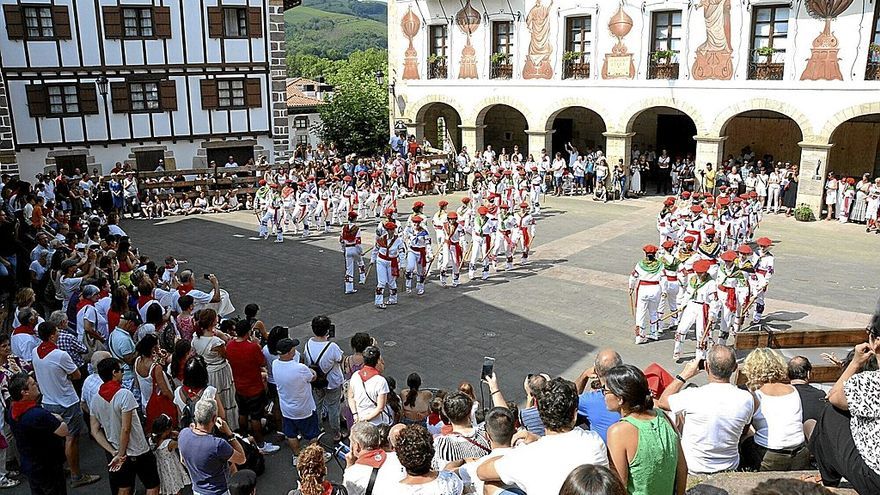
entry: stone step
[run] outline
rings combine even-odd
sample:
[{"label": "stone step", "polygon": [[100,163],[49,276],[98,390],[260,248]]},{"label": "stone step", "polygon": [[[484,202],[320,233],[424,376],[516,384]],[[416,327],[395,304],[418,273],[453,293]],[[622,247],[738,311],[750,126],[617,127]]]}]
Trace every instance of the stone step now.
[{"label": "stone step", "polygon": [[[710,475],[689,475],[688,480],[688,494],[695,495],[749,495],[751,490],[764,481],[780,478],[792,478],[806,480],[818,479],[818,471],[791,471],[789,472],[729,472]],[[835,494],[846,495],[858,495],[856,491],[850,488],[829,489]],[[849,485],[842,483],[845,487]]]}]

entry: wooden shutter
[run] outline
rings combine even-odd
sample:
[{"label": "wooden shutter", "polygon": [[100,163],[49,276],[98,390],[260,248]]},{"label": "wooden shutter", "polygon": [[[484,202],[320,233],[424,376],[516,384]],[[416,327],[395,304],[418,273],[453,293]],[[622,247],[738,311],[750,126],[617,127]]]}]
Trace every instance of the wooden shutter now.
[{"label": "wooden shutter", "polygon": [[5,19],[8,39],[12,40],[25,38],[25,33],[23,16],[22,11],[20,6],[12,4],[4,4],[3,8]]},{"label": "wooden shutter", "polygon": [[68,7],[63,5],[56,5],[52,7],[54,31],[56,38],[65,40],[72,39],[70,19],[69,14]]},{"label": "wooden shutter", "polygon": [[248,36],[251,38],[263,38],[263,20],[262,9],[259,7],[248,7]]},{"label": "wooden shutter", "polygon": [[207,12],[209,38],[222,38],[224,35],[224,15],[223,8],[219,7],[208,7]]},{"label": "wooden shutter", "polygon": [[121,13],[121,8],[118,6],[106,6],[102,8],[104,31],[105,38],[112,39],[119,39],[123,37],[123,33]]},{"label": "wooden shutter", "polygon": [[159,7],[153,7],[153,14],[155,30],[154,31],[157,38],[167,39],[172,37],[171,22],[171,16],[170,7],[164,6]]},{"label": "wooden shutter", "polygon": [[176,85],[176,80],[164,80],[159,82],[159,86],[160,108],[164,111],[175,111],[178,109]]},{"label": "wooden shutter", "polygon": [[219,100],[216,80],[203,79],[200,83],[202,106],[203,109],[217,109],[219,106]]},{"label": "wooden shutter", "polygon": [[110,92],[112,104],[112,109],[113,113],[129,113],[131,108],[131,103],[129,87],[127,82],[110,82]]},{"label": "wooden shutter", "polygon": [[97,91],[94,83],[78,83],[78,95],[80,110],[81,113],[86,115],[97,114],[99,113]]},{"label": "wooden shutter", "polygon": [[27,102],[30,116],[35,117],[44,117],[48,115],[48,100],[45,87],[44,85],[36,84],[27,85],[26,87]]},{"label": "wooden shutter", "polygon": [[260,79],[250,78],[246,80],[246,103],[248,108],[259,108],[262,106],[261,87],[261,83]]}]

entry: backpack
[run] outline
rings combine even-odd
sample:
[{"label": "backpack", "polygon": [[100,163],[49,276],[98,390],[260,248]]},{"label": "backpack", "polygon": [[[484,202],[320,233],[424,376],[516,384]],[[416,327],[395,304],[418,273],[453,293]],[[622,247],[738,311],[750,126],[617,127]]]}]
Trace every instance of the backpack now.
[{"label": "backpack", "polygon": [[189,427],[193,423],[194,419],[194,411],[195,403],[198,399],[198,397],[194,398],[189,397],[189,394],[184,393],[185,398],[185,404],[180,413],[179,418],[179,426],[181,430]]},{"label": "backpack", "polygon": [[309,348],[307,343],[305,348],[310,364],[307,366],[315,373],[316,377],[311,383],[312,389],[326,389],[329,384],[326,373],[320,368],[320,360],[329,348],[332,343],[328,342],[317,358],[317,360],[312,359]]},{"label": "backpack", "polygon": [[248,469],[253,471],[257,476],[262,475],[265,471],[265,460],[264,456],[255,445],[249,439],[234,432],[234,437],[238,439],[246,458],[245,462],[236,466],[240,469]]}]

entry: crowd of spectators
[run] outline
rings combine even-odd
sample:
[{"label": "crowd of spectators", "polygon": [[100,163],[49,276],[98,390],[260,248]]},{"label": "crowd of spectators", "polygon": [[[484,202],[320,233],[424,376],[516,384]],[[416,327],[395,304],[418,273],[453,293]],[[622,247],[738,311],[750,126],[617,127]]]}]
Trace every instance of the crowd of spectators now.
[{"label": "crowd of spectators", "polygon": [[[40,228],[24,222],[19,196],[29,192],[28,184],[12,181],[4,185],[0,230],[13,247],[2,288],[11,297],[0,339],[0,433],[0,487],[11,487],[26,479],[33,493],[64,493],[68,481],[75,488],[107,476],[115,493],[132,493],[137,478],[149,494],[174,494],[190,484],[196,494],[254,493],[254,476],[265,468],[261,457],[283,450],[271,440],[285,439],[299,480],[295,492],[304,495],[347,494],[497,494],[684,493],[688,474],[710,474],[733,470],[788,471],[817,466],[823,484],[834,486],[844,478],[861,493],[880,493],[880,401],[880,378],[875,355],[880,349],[880,315],[870,325],[866,343],[857,346],[843,365],[843,374],[826,395],[810,384],[810,362],[802,356],[786,362],[777,351],[761,348],[750,353],[739,368],[733,349],[714,345],[704,361],[691,361],[675,376],[655,364],[643,370],[628,364],[613,350],[603,350],[575,381],[536,372],[521,381],[528,402],[521,405],[507,401],[498,376],[489,373],[476,387],[487,387],[491,404],[480,404],[473,384],[464,382],[455,390],[422,389],[422,376],[411,373],[399,395],[375,338],[362,332],[351,336],[349,355],[334,341],[335,327],[326,315],[311,321],[312,337],[302,343],[287,328],[264,323],[253,303],[239,316],[223,297],[217,277],[208,275],[209,292],[195,289],[195,277],[170,255],[158,264],[136,250],[112,213],[94,209],[79,215],[61,205]],[[108,473],[82,473],[78,465],[85,432],[106,453]],[[343,480],[328,480],[327,463],[335,455],[345,466]],[[49,260],[42,278],[35,278],[24,261]],[[748,379],[746,388],[734,385],[737,369]],[[695,386],[692,381],[705,374],[706,385]]]}]

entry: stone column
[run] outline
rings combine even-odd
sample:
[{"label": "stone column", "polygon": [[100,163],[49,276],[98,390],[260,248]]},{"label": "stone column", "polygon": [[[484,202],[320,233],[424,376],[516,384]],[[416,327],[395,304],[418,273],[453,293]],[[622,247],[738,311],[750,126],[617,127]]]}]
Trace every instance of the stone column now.
[{"label": "stone column", "polygon": [[634,132],[604,132],[602,135],[606,137],[605,150],[605,154],[609,170],[609,178],[612,174],[613,168],[622,158],[624,166],[624,170],[628,173],[629,164],[631,160],[632,138],[635,134]]},{"label": "stone column", "polygon": [[817,219],[822,215],[823,197],[828,158],[833,145],[825,143],[818,143],[800,142],[801,152],[798,189],[797,204],[805,203],[811,207]]},{"label": "stone column", "polygon": [[269,0],[268,8],[269,44],[270,71],[269,88],[270,93],[268,98],[273,144],[273,154],[268,156],[270,163],[286,163],[291,153],[290,135],[286,88],[287,80],[287,67],[286,60],[285,39],[284,0]]},{"label": "stone column", "polygon": [[538,130],[534,131],[530,130],[525,131],[528,137],[528,149],[523,152],[524,157],[527,158],[530,153],[537,159],[539,159],[541,150],[544,149],[550,154],[552,154],[552,135],[556,130]]},{"label": "stone column", "polygon": [[727,136],[702,136],[698,135],[694,137],[696,144],[695,163],[697,171],[706,171],[706,163],[711,163],[716,170],[717,170],[724,160],[723,153],[723,143],[727,138]]},{"label": "stone column", "polygon": [[421,143],[424,138],[424,128],[425,124],[422,122],[405,122],[407,129],[407,135],[415,135],[417,142]]},{"label": "stone column", "polygon": [[484,125],[476,125],[472,126],[468,125],[461,125],[457,126],[461,129],[461,146],[466,147],[469,154],[472,158],[476,157],[478,153],[482,151],[483,145],[483,133],[486,126]]}]

